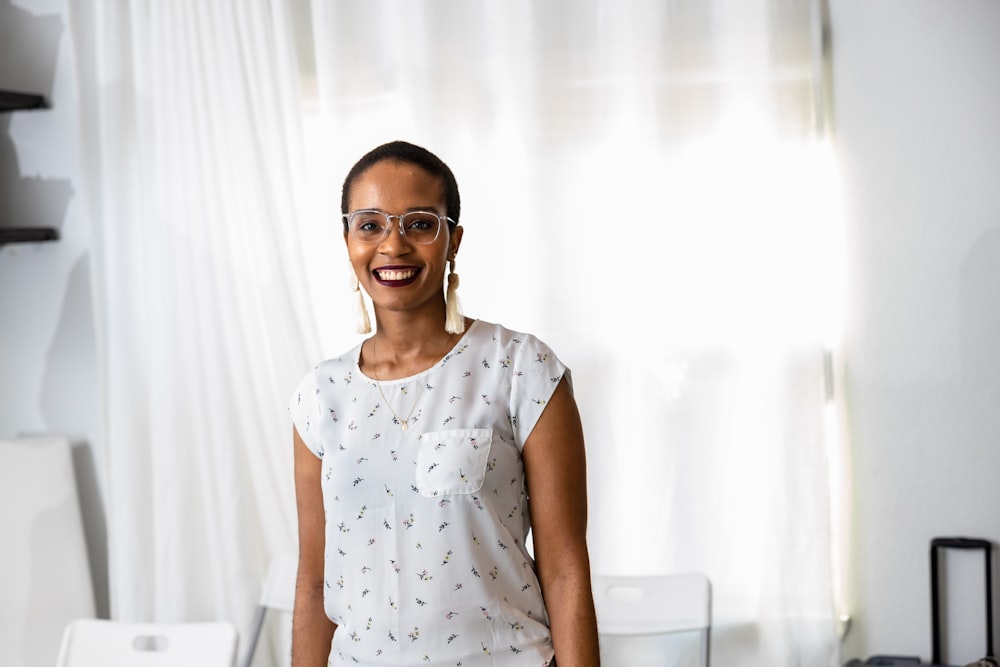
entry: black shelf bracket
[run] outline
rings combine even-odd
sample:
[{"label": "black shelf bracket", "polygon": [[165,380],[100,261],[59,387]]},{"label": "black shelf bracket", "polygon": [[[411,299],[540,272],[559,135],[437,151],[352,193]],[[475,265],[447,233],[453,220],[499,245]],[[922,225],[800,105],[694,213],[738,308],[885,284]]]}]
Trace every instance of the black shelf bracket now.
[{"label": "black shelf bracket", "polygon": [[34,243],[58,240],[58,232],[55,228],[35,227],[30,228],[24,227],[0,227],[0,246],[18,243]]},{"label": "black shelf bracket", "polygon": [[49,107],[44,97],[40,95],[7,90],[0,90],[0,112],[8,112],[22,110],[43,109]]}]

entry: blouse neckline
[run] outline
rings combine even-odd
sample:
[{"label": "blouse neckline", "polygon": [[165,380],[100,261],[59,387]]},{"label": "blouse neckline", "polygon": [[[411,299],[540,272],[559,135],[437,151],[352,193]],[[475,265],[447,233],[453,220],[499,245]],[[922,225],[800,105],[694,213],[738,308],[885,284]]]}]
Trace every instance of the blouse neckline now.
[{"label": "blouse neckline", "polygon": [[386,386],[406,383],[426,375],[439,368],[463,346],[467,338],[480,324],[480,319],[475,319],[456,343],[436,362],[426,369],[412,375],[400,378],[385,380],[378,380],[368,375],[361,370],[360,361],[363,342],[357,346],[354,356],[354,366],[356,371],[363,377],[371,383]]}]

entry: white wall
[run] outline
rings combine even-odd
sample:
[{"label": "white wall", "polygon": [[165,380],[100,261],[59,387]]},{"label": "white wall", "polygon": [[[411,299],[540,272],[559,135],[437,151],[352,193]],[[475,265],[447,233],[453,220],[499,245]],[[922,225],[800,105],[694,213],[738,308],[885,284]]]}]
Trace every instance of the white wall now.
[{"label": "white wall", "polygon": [[[994,0],[831,0],[834,98],[837,152],[843,172],[849,240],[849,316],[847,324],[845,386],[852,426],[854,525],[850,600],[855,621],[847,639],[845,658],[882,652],[930,657],[929,540],[936,536],[966,535],[1000,541],[1000,262],[1000,4]],[[973,660],[984,653],[980,591],[969,590],[962,596],[964,608],[949,626],[970,635],[951,660]]]},{"label": "white wall", "polygon": [[26,434],[59,433],[72,439],[99,614],[107,614],[107,558],[103,509],[100,497],[100,405],[89,269],[89,228],[81,196],[77,163],[77,130],[75,78],[65,0],[0,0],[0,87],[43,94],[51,104],[49,110],[13,112],[0,117],[0,226],[51,226],[59,229],[60,241],[2,247],[0,255],[0,440]]}]

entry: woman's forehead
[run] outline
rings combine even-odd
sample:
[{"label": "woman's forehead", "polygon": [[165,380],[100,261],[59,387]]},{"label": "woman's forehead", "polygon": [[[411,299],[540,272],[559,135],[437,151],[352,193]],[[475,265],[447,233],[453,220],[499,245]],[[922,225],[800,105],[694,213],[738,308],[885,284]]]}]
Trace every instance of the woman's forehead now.
[{"label": "woman's forehead", "polygon": [[[438,206],[443,204],[444,190],[441,179],[419,166],[411,163],[395,160],[384,160],[374,164],[356,177],[350,188],[350,198],[351,208],[382,208],[390,204],[404,204],[408,207],[417,206]],[[411,200],[420,200],[417,204]]]}]

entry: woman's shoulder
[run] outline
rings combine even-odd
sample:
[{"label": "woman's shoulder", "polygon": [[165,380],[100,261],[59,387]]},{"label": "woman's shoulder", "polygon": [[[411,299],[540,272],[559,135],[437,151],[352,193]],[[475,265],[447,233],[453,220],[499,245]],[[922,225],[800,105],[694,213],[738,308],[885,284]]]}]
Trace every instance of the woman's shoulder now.
[{"label": "woman's shoulder", "polygon": [[358,373],[357,361],[358,361],[360,350],[362,344],[359,343],[348,350],[337,356],[324,359],[315,364],[310,370],[305,373],[305,378],[312,378],[330,376],[338,378]]},{"label": "woman's shoulder", "polygon": [[519,350],[533,351],[544,350],[549,353],[552,349],[534,333],[512,329],[502,324],[477,319],[475,330],[478,340],[482,344],[491,344],[503,349],[515,352]]},{"label": "woman's shoulder", "polygon": [[502,324],[480,319],[477,319],[470,331],[470,335],[476,336],[478,340],[504,344],[516,343],[521,341],[530,334],[511,329]]}]

